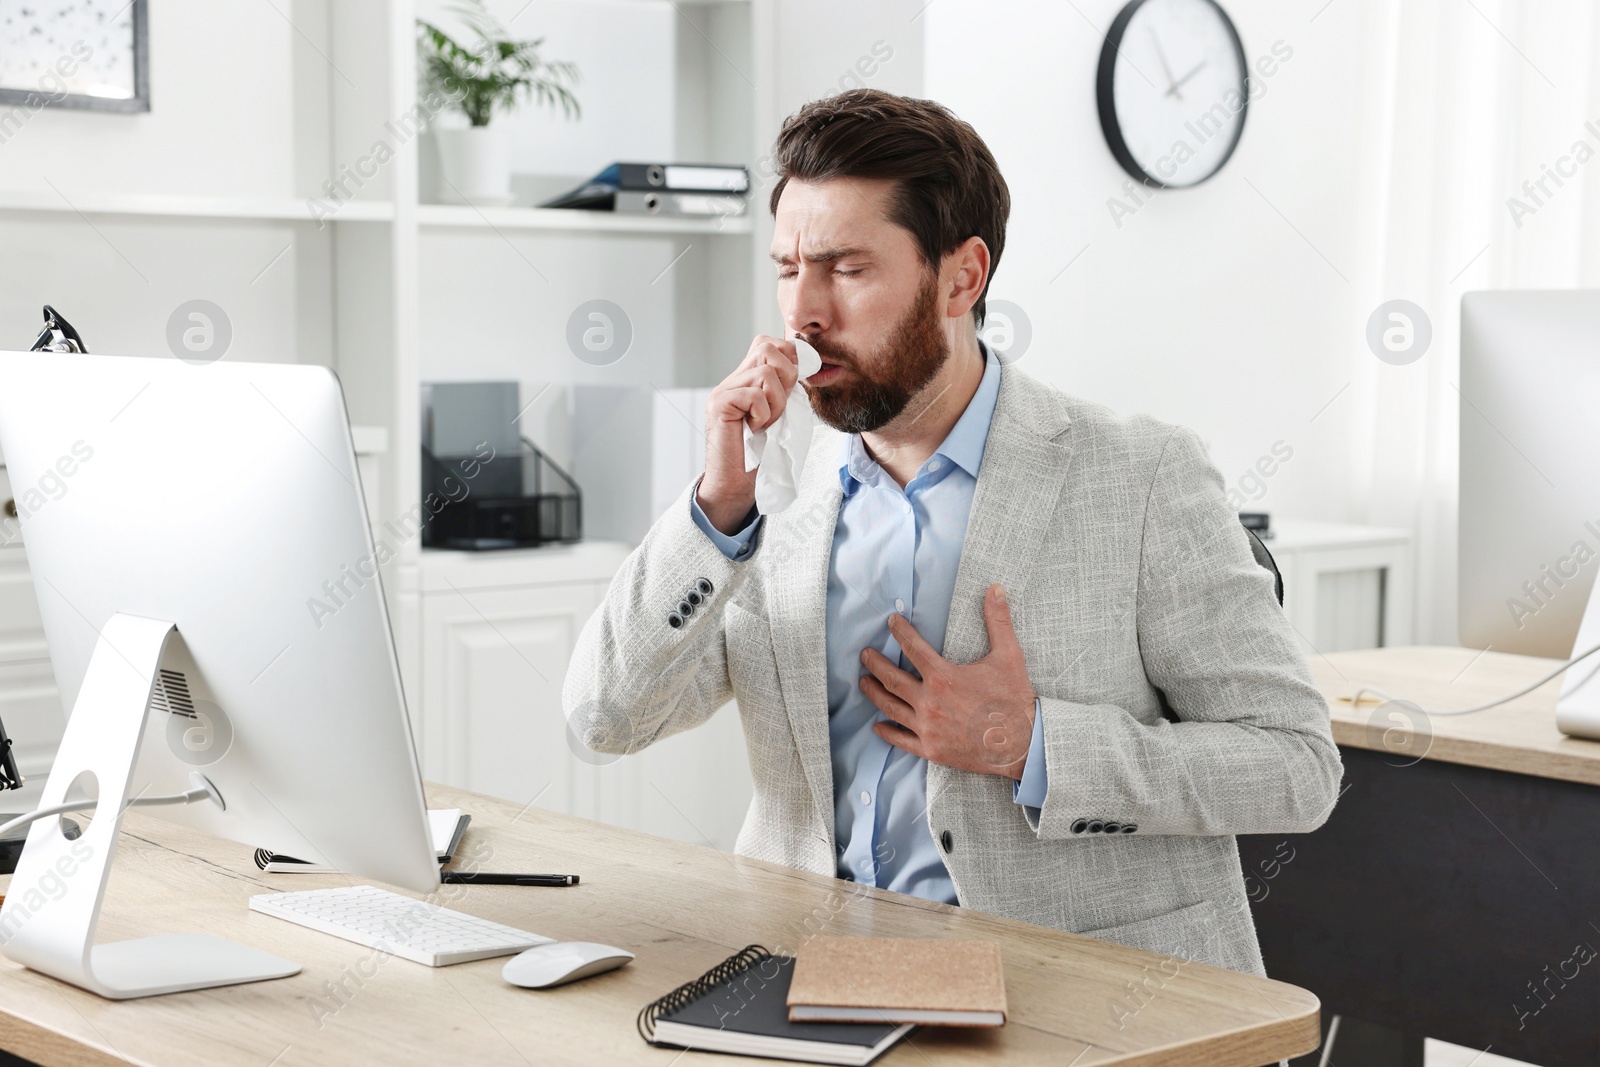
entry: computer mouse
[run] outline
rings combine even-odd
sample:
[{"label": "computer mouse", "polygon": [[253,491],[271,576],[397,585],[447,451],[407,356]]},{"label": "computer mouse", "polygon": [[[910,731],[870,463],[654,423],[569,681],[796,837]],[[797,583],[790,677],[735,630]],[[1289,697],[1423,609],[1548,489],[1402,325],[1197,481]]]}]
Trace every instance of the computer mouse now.
[{"label": "computer mouse", "polygon": [[552,942],[527,949],[507,962],[501,972],[507,983],[526,988],[549,988],[619,968],[635,958],[634,953],[612,946],[589,942]]}]

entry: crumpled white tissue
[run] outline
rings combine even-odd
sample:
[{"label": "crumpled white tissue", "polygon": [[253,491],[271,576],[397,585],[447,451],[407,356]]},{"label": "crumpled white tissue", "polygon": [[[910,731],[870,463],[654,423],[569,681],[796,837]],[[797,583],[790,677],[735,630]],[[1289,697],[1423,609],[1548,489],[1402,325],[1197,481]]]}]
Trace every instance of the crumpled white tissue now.
[{"label": "crumpled white tissue", "polygon": [[820,371],[821,361],[815,349],[806,341],[798,337],[793,339],[799,363],[799,377],[788,395],[784,412],[770,427],[754,433],[746,422],[744,429],[745,470],[757,470],[755,493],[758,510],[762,515],[782,512],[795,500],[815,425],[815,417],[801,381]]}]

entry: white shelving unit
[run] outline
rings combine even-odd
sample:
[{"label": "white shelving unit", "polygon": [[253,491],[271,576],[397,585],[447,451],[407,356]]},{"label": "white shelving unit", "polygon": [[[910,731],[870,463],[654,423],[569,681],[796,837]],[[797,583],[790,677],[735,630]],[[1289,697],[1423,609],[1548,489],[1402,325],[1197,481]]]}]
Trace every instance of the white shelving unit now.
[{"label": "white shelving unit", "polygon": [[[396,376],[408,386],[398,401],[397,424],[414,425],[415,383],[444,378],[517,378],[526,402],[544,395],[546,408],[561,408],[565,386],[580,382],[660,387],[708,384],[717,362],[712,351],[743,351],[772,293],[755,282],[771,274],[755,215],[716,219],[642,217],[533,208],[404,203],[395,224],[406,231],[396,247],[415,248],[418,292],[416,371]],[[732,708],[704,728],[648,753],[618,760],[585,752],[566,729],[559,696],[573,645],[630,546],[594,543],[494,554],[420,551],[403,555],[398,564],[397,622],[421,705],[421,751],[425,775],[556,809],[730,849],[750,793],[741,733]],[[667,8],[680,39],[660,44],[673,50],[672,158],[744,163],[755,173],[757,144],[769,143],[776,126],[755,122],[754,86],[728,76],[730,62],[748,71],[761,51],[768,0],[719,0]],[[597,297],[615,302],[631,318],[632,348],[615,366],[591,366],[566,347],[567,319],[579,304]],[[452,307],[473,306],[478,350],[441,361],[452,343],[443,325]],[[402,437],[400,479],[414,486],[415,437]],[[523,428],[563,423],[538,408],[523,419]],[[534,359],[514,363],[494,354],[531,346]],[[397,333],[410,329],[403,307],[396,316]],[[612,158],[638,155],[619,143]],[[750,196],[752,214],[760,204],[759,189]],[[540,440],[561,455],[563,443]]]},{"label": "white shelving unit", "polygon": [[[561,433],[581,432],[562,411],[567,384],[612,384],[661,389],[711,386],[744,354],[754,333],[779,330],[768,248],[770,168],[762,164],[784,115],[859,76],[888,91],[921,93],[921,0],[889,0],[870,6],[815,0],[488,0],[518,36],[545,37],[549,56],[580,61],[584,118],[557,131],[570,148],[526,153],[517,171],[563,180],[624,158],[745,163],[754,183],[745,217],[698,220],[424,203],[433,164],[431,136],[405,133],[417,103],[415,18],[444,11],[444,0],[294,0],[281,4],[217,4],[208,0],[164,0],[150,11],[151,112],[132,116],[50,109],[1,127],[0,240],[10,270],[0,291],[0,348],[32,340],[44,302],[59,307],[99,352],[166,357],[168,318],[189,299],[212,300],[230,317],[233,342],[226,359],[324,364],[340,374],[352,423],[373,427],[387,448],[362,462],[379,529],[419,504],[419,383],[436,380],[517,379],[550,452],[562,457]],[[519,753],[452,750],[462,737],[492,747],[483,719],[558,714],[560,680],[572,640],[626,546],[519,552],[492,561],[429,553],[402,537],[384,579],[426,773],[529,797],[547,751],[527,752],[528,792],[511,788]],[[749,791],[736,718],[724,712],[707,727],[600,770],[561,748],[566,778],[541,803],[728,848]],[[631,319],[632,343],[624,358],[600,367],[579,359],[567,346],[568,317],[593,298],[618,303]],[[0,665],[0,715],[55,700],[37,642]],[[26,585],[20,553],[0,581]],[[341,182],[337,211],[312,205]]]},{"label": "white shelving unit", "polygon": [[[395,135],[417,103],[415,18],[442,10],[430,0],[303,0],[251,10],[174,0],[151,11],[152,112],[134,117],[46,110],[9,135],[0,192],[0,239],[11,257],[32,258],[30,285],[0,291],[0,317],[17,345],[34,334],[40,303],[58,305],[99,352],[166,356],[166,318],[187,299],[212,299],[230,318],[235,342],[225,358],[323,363],[340,373],[352,421],[370,427],[362,465],[378,531],[419,504],[419,383],[430,379],[499,377],[554,384],[613,380],[669,386],[709,384],[718,351],[742,351],[770,304],[759,188],[747,217],[688,219],[421,202],[431,137]],[[541,804],[642,826],[642,777],[625,762],[599,769],[532,727],[560,720],[560,681],[577,634],[628,547],[601,543],[480,558],[423,551],[414,538],[401,540],[385,579],[424,771],[431,776],[527,799],[553,781]],[[753,170],[775,130],[771,29],[776,0],[633,0],[642,16],[673,31],[646,45],[668,51],[673,84],[640,97],[672,130],[670,158],[744,163]],[[28,624],[25,553],[6,552],[0,586],[22,605],[0,635],[0,707],[32,775],[47,767],[60,726],[41,633]],[[614,370],[582,363],[565,347],[566,317],[580,303],[600,296],[629,309],[635,350]],[[566,48],[588,48],[617,24],[612,0],[558,0],[499,12],[521,36],[538,36],[544,18],[569,27]],[[708,811],[707,798],[674,798],[712,837],[683,821],[655,828],[730,848],[736,823]],[[252,46],[221,69],[204,41],[245,37]],[[729,712],[711,748],[743,761],[736,720]],[[741,767],[719,805],[741,816],[748,787]],[[382,140],[392,156],[379,167],[358,165]],[[639,158],[639,150],[624,139],[606,147],[614,159]],[[600,105],[583,119],[603,129],[609,119]],[[327,181],[344,184],[331,212]],[[617,73],[588,68],[589,84]]]},{"label": "white shelving unit", "polygon": [[747,236],[754,231],[749,217],[731,217],[720,219],[706,219],[618,215],[612,213],[530,208],[475,207],[456,205],[424,205],[419,208],[419,223],[424,227],[484,229],[543,230],[587,232],[649,234],[701,234],[709,236]]},{"label": "white shelving unit", "polygon": [[[0,212],[56,212],[102,216],[147,216],[177,218],[248,219],[295,221],[311,221],[305,201],[287,197],[180,196],[156,194],[127,194],[92,192],[68,197],[54,190],[0,190]],[[394,218],[393,204],[384,202],[351,202],[340,213],[341,221],[388,221]]]}]

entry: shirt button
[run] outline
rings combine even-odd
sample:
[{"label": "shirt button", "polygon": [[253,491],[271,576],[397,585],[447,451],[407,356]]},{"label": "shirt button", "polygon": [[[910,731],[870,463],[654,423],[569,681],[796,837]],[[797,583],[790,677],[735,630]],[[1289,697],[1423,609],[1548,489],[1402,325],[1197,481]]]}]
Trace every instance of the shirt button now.
[{"label": "shirt button", "polygon": [[940,460],[935,459],[928,463],[928,470],[931,472],[935,472],[941,469],[942,464]]},{"label": "shirt button", "polygon": [[903,599],[897,598],[895,601],[895,608],[897,612],[904,612],[905,608],[905,603]]},{"label": "shirt button", "polygon": [[871,796],[869,792],[864,790],[859,794],[859,798],[862,805],[866,805],[870,804]]}]

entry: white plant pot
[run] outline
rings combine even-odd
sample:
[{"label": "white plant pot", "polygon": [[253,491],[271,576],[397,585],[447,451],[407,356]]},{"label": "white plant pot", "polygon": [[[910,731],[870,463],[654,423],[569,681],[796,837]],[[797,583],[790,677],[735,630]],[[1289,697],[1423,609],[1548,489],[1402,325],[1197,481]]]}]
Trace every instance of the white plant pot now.
[{"label": "white plant pot", "polygon": [[503,129],[491,126],[436,130],[442,179],[440,193],[442,198],[451,202],[484,205],[511,203],[509,148]]}]

